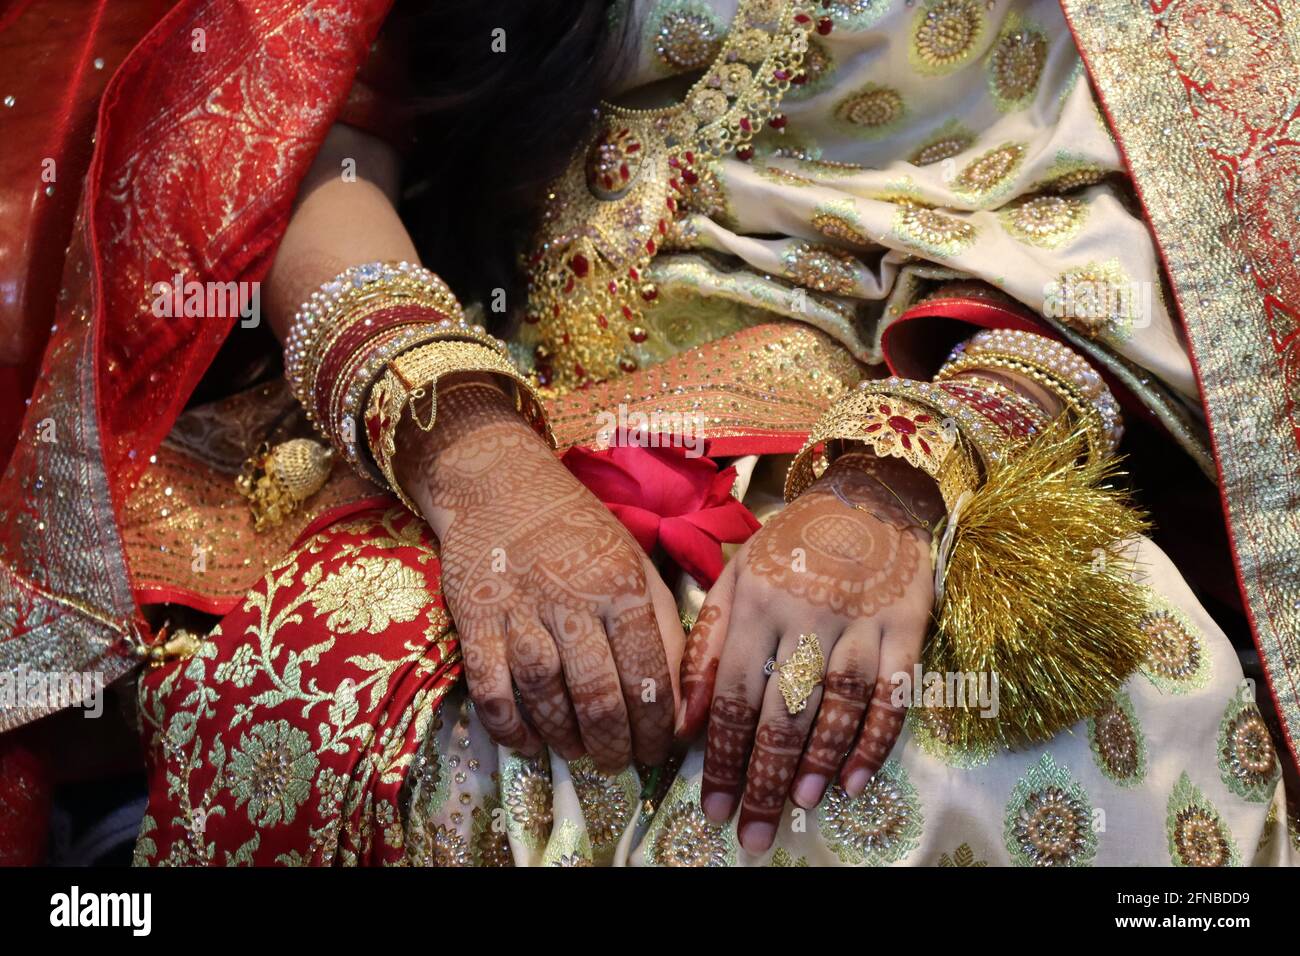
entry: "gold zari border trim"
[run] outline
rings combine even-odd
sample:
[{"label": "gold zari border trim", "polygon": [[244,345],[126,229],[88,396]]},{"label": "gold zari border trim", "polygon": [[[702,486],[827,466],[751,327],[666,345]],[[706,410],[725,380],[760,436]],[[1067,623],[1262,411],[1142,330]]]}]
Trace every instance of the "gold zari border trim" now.
[{"label": "gold zari border trim", "polygon": [[[1064,9],[1129,165],[1169,271],[1196,365],[1215,449],[1236,564],[1257,641],[1293,753],[1300,726],[1300,509],[1297,504],[1300,470],[1295,392],[1289,393],[1287,343],[1297,335],[1297,321],[1277,294],[1294,281],[1291,249],[1281,248],[1289,239],[1268,239],[1253,207],[1286,201],[1289,191],[1268,192],[1266,172],[1279,145],[1296,137],[1291,117],[1295,79],[1300,73],[1300,3],[1290,0],[1223,5],[1191,0],[1149,3],[1138,0],[1063,0]],[[1263,276],[1272,276],[1274,288],[1262,288]]]}]

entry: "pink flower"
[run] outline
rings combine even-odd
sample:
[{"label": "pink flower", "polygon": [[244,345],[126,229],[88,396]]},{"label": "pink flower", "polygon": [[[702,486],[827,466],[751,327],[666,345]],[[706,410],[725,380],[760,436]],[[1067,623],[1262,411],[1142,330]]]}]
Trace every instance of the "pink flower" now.
[{"label": "pink flower", "polygon": [[649,448],[632,446],[619,446],[597,451],[579,447],[571,448],[561,459],[571,472],[609,508],[649,554],[658,546],[682,568],[706,588],[712,585],[724,567],[721,544],[743,542],[761,526],[751,512],[729,493],[737,474],[732,466],[722,470],[709,457],[688,457],[682,447]]}]

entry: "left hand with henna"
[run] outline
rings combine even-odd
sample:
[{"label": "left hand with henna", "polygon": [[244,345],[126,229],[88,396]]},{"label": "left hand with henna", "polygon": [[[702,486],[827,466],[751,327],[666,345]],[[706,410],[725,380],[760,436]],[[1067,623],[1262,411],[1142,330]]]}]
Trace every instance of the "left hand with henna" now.
[{"label": "left hand with henna", "polygon": [[[678,739],[692,739],[709,723],[700,802],[712,822],[726,822],[740,803],[739,839],[749,853],[763,853],[772,845],[787,797],[806,810],[817,805],[837,772],[849,796],[858,796],[884,761],[901,731],[905,710],[892,704],[890,675],[910,671],[921,655],[933,599],[929,530],[944,512],[936,483],[924,473],[897,459],[881,459],[866,451],[852,451],[839,457],[819,480],[771,520],[740,549],[711,590],[688,639],[682,673],[682,700],[677,723]],[[804,634],[815,635],[827,665],[825,675],[798,714],[789,714],[774,672],[770,681],[763,672],[769,659],[787,662]]]}]

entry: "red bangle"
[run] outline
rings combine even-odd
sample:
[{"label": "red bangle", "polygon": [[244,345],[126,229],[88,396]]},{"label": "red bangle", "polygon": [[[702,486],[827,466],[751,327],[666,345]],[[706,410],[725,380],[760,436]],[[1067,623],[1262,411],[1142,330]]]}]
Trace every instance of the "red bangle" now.
[{"label": "red bangle", "polygon": [[1027,439],[1037,432],[1047,415],[1037,419],[1029,415],[1026,410],[996,394],[979,388],[977,384],[949,381],[940,383],[938,387],[978,412],[988,421],[1009,437],[1017,439]]},{"label": "red bangle", "polygon": [[330,397],[336,393],[335,385],[354,355],[374,339],[385,333],[410,325],[434,323],[444,319],[444,315],[423,305],[409,304],[382,308],[351,324],[330,343],[321,359],[316,377],[313,399],[318,420],[324,422],[330,421]]}]

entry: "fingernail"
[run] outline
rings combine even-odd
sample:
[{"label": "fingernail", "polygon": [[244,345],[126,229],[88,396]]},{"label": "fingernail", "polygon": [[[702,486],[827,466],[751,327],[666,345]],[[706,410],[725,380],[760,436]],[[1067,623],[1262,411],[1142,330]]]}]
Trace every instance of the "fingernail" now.
[{"label": "fingernail", "polygon": [[702,807],[707,817],[714,823],[724,823],[730,818],[734,805],[734,799],[727,793],[712,793],[705,796],[702,801]]},{"label": "fingernail", "polygon": [[820,799],[825,789],[828,778],[820,774],[810,773],[803,776],[796,784],[794,795],[794,802],[804,809],[812,809]]},{"label": "fingernail", "polygon": [[706,718],[710,701],[702,694],[688,694],[683,703],[678,729],[678,734],[696,733]]},{"label": "fingernail", "polygon": [[741,830],[739,835],[740,841],[745,850],[752,854],[760,854],[766,852],[771,845],[775,832],[775,825],[762,821],[753,821],[746,824]]},{"label": "fingernail", "polygon": [[843,786],[850,797],[856,797],[860,795],[865,788],[870,779],[870,772],[864,768],[858,768],[851,772]]}]

